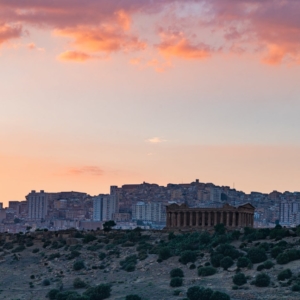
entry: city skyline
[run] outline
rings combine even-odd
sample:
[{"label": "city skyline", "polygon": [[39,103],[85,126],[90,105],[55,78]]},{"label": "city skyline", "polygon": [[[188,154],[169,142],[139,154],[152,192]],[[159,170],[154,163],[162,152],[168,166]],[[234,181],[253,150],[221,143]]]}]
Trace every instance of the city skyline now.
[{"label": "city skyline", "polygon": [[84,191],[92,195],[109,192],[109,186],[130,183],[152,182],[160,184],[188,182],[195,178],[218,185],[227,185],[246,192],[298,191],[300,184],[300,122],[299,115],[300,42],[299,1],[251,0],[216,0],[110,1],[34,1],[0,0],[0,61],[1,65],[0,122],[0,201],[7,204],[9,200],[22,200],[31,189],[51,191],[70,190]]}]

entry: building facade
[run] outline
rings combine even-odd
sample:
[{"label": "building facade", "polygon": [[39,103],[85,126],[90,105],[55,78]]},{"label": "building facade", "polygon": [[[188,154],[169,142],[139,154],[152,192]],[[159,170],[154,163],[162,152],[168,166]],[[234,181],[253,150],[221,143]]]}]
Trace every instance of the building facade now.
[{"label": "building facade", "polygon": [[26,198],[28,205],[28,219],[31,220],[36,221],[40,221],[44,219],[47,214],[48,207],[47,204],[47,194],[42,190],[39,192],[37,192],[33,190],[33,191],[26,196]]},{"label": "building facade", "polygon": [[221,208],[190,208],[185,204],[180,205],[176,204],[172,204],[166,207],[167,216],[166,227],[168,229],[200,228],[202,229],[214,227],[215,225],[223,223],[227,227],[236,228],[249,227],[253,227],[254,223],[254,212],[255,208],[251,204],[247,203],[236,207],[226,204]]}]

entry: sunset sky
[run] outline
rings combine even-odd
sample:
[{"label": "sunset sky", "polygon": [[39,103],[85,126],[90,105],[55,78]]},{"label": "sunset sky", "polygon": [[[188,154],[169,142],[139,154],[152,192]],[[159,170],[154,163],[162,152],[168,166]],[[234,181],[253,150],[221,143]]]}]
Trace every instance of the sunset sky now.
[{"label": "sunset sky", "polygon": [[92,195],[109,192],[109,185],[146,182],[162,184],[199,181],[232,186],[244,191],[300,191],[300,1],[289,0],[100,0],[0,0],[0,202],[6,203],[10,200],[23,200],[31,189],[53,192],[72,190],[86,192]]}]

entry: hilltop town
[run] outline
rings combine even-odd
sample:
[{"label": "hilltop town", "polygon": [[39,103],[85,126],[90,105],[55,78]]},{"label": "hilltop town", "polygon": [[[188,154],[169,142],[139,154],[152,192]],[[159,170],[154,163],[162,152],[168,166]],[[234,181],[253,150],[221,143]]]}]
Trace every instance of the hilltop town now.
[{"label": "hilltop town", "polygon": [[196,179],[193,183],[181,184],[169,184],[165,186],[143,182],[142,184],[126,184],[120,187],[111,186],[109,194],[101,194],[93,196],[80,192],[60,192],[32,191],[26,195],[24,201],[10,201],[5,209],[1,204],[0,215],[0,232],[9,232],[13,233],[24,232],[29,228],[33,230],[37,229],[60,230],[71,228],[91,230],[101,229],[104,221],[113,220],[117,223],[116,228],[125,229],[133,229],[137,227],[148,229],[163,229],[166,225],[166,206],[174,203],[185,204],[189,207],[208,208],[216,208],[221,207],[226,203],[236,207],[248,202],[255,207],[254,220],[254,227],[273,227],[278,223],[285,226],[294,226],[300,223],[300,192],[287,192],[282,193],[275,191],[268,194],[257,192],[252,192],[248,194],[226,186],[218,186],[211,183],[204,183]]}]

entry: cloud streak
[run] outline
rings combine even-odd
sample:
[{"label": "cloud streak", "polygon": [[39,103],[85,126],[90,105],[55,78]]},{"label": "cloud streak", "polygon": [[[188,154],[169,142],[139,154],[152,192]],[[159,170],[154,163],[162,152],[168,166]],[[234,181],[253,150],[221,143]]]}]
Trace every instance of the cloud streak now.
[{"label": "cloud streak", "polygon": [[79,176],[86,176],[84,175],[91,176],[102,176],[104,175],[104,171],[100,168],[97,166],[84,166],[82,167],[71,168],[68,170],[68,174]]}]

